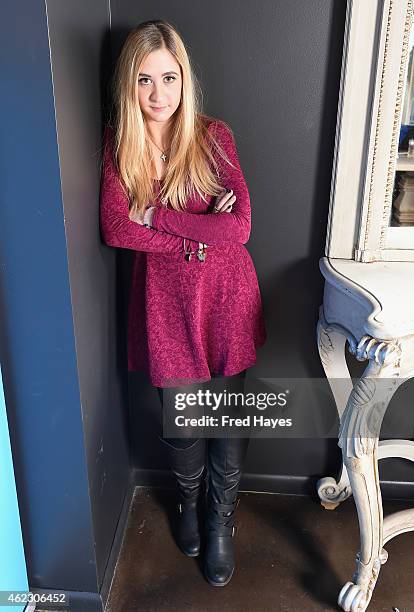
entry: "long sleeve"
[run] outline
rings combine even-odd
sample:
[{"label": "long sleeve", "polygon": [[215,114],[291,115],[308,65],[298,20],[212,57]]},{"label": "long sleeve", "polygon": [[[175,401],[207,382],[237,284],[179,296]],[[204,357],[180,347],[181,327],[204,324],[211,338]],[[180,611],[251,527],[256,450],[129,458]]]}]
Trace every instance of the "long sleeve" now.
[{"label": "long sleeve", "polygon": [[[184,253],[183,237],[166,233],[152,228],[145,227],[129,219],[129,204],[128,199],[122,188],[118,173],[115,167],[112,155],[112,130],[107,126],[105,131],[100,198],[100,224],[102,237],[105,243],[110,246],[155,253]],[[189,247],[196,249],[199,245],[194,241],[190,241]]]},{"label": "long sleeve", "polygon": [[214,129],[217,139],[235,168],[232,167],[216,153],[219,164],[219,181],[222,186],[231,189],[236,197],[232,212],[206,213],[200,214],[161,208],[155,209],[152,221],[152,227],[173,234],[182,236],[211,245],[219,245],[233,242],[245,244],[249,240],[251,225],[251,210],[249,192],[241,169],[233,136],[225,124],[217,120],[209,124],[209,130]]}]

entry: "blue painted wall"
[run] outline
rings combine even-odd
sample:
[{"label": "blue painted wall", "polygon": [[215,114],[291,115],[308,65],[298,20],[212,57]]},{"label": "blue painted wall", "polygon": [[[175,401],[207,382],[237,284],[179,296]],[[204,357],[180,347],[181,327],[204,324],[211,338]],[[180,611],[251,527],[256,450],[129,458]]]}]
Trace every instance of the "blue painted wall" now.
[{"label": "blue painted wall", "polygon": [[13,0],[2,4],[0,25],[1,117],[0,150],[0,345],[4,384],[15,463],[15,470],[30,586],[96,592],[97,588],[96,563],[84,447],[81,408],[77,368],[60,178],[60,174],[45,2],[25,0]]}]

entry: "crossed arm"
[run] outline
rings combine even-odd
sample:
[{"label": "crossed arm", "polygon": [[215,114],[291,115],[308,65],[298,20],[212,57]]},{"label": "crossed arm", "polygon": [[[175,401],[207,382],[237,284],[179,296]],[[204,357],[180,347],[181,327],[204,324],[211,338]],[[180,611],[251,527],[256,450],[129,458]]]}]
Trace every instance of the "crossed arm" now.
[{"label": "crossed arm", "polygon": [[184,211],[179,211],[158,207],[154,210],[151,223],[152,227],[158,230],[162,230],[176,236],[180,236],[211,245],[217,245],[235,242],[245,244],[249,239],[251,227],[251,210],[249,192],[240,166],[236,146],[232,134],[222,122],[214,121],[209,125],[209,129],[214,129],[217,139],[235,168],[233,168],[224,160],[218,156],[220,180],[222,187],[232,188],[236,197],[232,211],[225,214],[197,214]]},{"label": "crossed arm", "polygon": [[[129,218],[129,200],[122,188],[118,174],[112,157],[113,137],[111,129],[107,126],[104,137],[104,146],[100,198],[100,222],[102,237],[105,243],[110,246],[155,253],[184,253],[184,243],[182,235],[174,235],[161,230],[148,228],[135,222]],[[193,250],[198,249],[198,242],[189,239],[187,246]]]},{"label": "crossed arm", "polygon": [[184,252],[183,237],[188,240],[188,247],[192,250],[196,250],[201,242],[211,246],[235,242],[244,244],[249,240],[251,225],[251,212],[249,192],[240,166],[233,136],[226,126],[219,121],[213,121],[208,128],[214,130],[217,139],[235,168],[233,168],[217,154],[221,187],[231,188],[236,198],[231,212],[214,214],[210,213],[198,214],[157,207],[152,214],[151,229],[130,219],[128,199],[122,188],[112,155],[113,139],[112,130],[107,126],[105,131],[100,200],[100,221],[103,240],[110,246],[149,252],[176,253]]}]

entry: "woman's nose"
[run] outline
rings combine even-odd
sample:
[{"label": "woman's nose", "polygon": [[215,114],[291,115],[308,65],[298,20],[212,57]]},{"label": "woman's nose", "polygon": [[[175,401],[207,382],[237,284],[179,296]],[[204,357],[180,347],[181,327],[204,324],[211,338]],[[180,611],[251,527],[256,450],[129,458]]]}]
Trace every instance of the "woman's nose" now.
[{"label": "woman's nose", "polygon": [[151,94],[151,99],[155,102],[157,102],[162,101],[163,97],[163,89],[162,85],[158,85],[154,83]]}]

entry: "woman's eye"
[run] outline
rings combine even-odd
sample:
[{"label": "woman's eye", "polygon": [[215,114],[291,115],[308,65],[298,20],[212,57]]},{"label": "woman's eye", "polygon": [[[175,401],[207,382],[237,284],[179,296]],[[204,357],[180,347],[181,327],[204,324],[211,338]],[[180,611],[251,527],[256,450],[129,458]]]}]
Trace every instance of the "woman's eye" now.
[{"label": "woman's eye", "polygon": [[[150,81],[151,79],[147,77],[141,77],[138,82],[143,84],[145,85],[148,83],[142,83],[145,81]],[[172,79],[172,81],[166,81],[170,83],[176,80],[174,76],[170,75],[165,77],[167,79]]]}]

